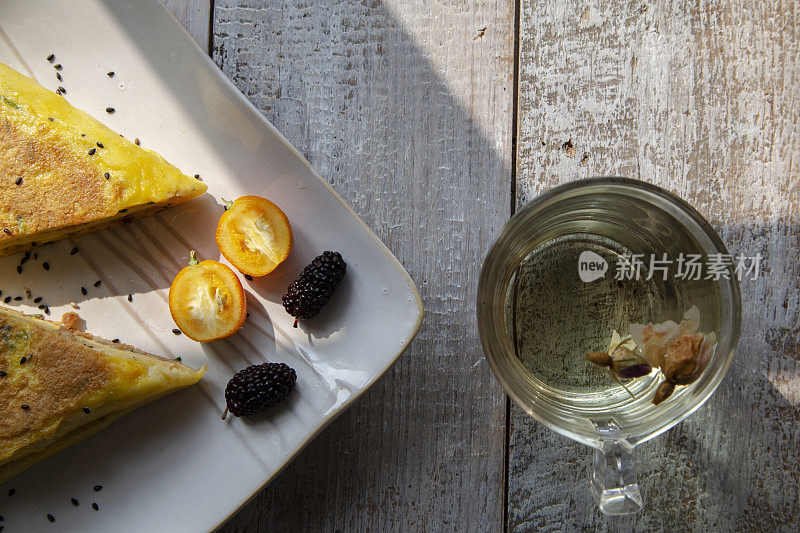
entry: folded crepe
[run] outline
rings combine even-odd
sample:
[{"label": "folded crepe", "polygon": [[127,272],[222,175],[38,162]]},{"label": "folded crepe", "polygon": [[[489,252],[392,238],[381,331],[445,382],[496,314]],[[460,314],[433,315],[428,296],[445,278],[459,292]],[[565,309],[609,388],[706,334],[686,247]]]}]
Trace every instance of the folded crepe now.
[{"label": "folded crepe", "polygon": [[44,243],[93,231],[112,224],[151,214],[160,209],[187,201],[203,194],[207,188],[201,181],[183,174],[159,155],[127,140],[84,112],[71,106],[64,97],[40,86],[35,81],[0,63],[0,257],[36,247]]},{"label": "folded crepe", "polygon": [[0,307],[0,484],[39,461],[100,431],[125,414],[142,405],[197,382],[205,374],[206,366],[197,371],[178,362],[142,352],[132,347],[100,339],[45,320]]}]

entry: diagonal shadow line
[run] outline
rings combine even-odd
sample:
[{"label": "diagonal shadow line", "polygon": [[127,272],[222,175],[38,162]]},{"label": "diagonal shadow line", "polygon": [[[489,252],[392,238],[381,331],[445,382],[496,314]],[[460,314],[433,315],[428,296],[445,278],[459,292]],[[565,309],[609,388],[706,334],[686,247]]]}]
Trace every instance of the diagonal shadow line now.
[{"label": "diagonal shadow line", "polygon": [[[521,0],[515,0],[514,11],[514,56],[512,106],[512,146],[510,178],[511,182],[510,201],[510,215],[512,216],[516,213],[517,200],[516,196],[517,168],[518,116],[519,91],[520,53],[520,28]],[[504,460],[503,464],[504,472],[503,499],[503,531],[507,533],[509,529],[510,515],[509,511],[510,505],[510,455],[512,420],[512,400],[506,393],[505,402],[505,425]],[[513,339],[515,352],[517,348],[516,316],[512,316],[512,322],[514,326]],[[517,286],[515,281],[514,292],[514,298],[516,302]],[[516,313],[516,304],[514,303],[512,307]]]},{"label": "diagonal shadow line", "polygon": [[[376,3],[362,10],[353,2],[344,2],[364,32],[355,50],[349,50],[349,37],[339,32],[336,4],[301,5],[303,20],[290,20],[286,12],[299,8],[290,0],[271,9],[254,2],[218,2],[215,7],[214,59],[227,75],[337,189],[356,203],[355,208],[399,258],[408,257],[407,268],[416,280],[432,279],[432,285],[420,284],[426,305],[446,297],[434,284],[445,278],[451,265],[416,259],[407,242],[419,247],[422,253],[447,246],[448,214],[467,228],[474,200],[500,213],[485,226],[467,235],[459,248],[467,251],[460,261],[477,265],[514,204],[512,165],[506,164],[433,66],[428,54],[387,6]],[[442,341],[453,327],[439,305],[404,358],[346,413],[307,448],[260,496],[224,529],[228,531],[255,527],[336,529],[344,523],[368,529],[378,517],[401,516],[375,510],[346,521],[367,499],[372,510],[388,498],[397,509],[406,499],[392,494],[392,485],[436,486],[449,479],[448,492],[467,491],[456,472],[447,471],[439,454],[443,446],[470,446],[470,438],[462,438],[456,430],[440,429],[441,437],[425,439],[432,449],[420,449],[420,442],[403,443],[398,450],[389,450],[380,425],[401,420],[410,427],[402,434],[429,433],[437,409],[423,410],[413,391],[407,392],[409,371],[433,374],[421,384],[435,387],[437,366],[453,368],[452,353],[480,351],[476,335],[451,346]],[[504,520],[506,470],[500,460],[494,477],[472,489],[479,499],[488,496],[479,509],[454,508],[430,516],[466,525],[471,518],[496,527]],[[508,405],[485,365],[468,394],[492,398],[474,409],[496,409],[497,430],[494,434],[498,460],[503,453]],[[327,57],[352,57],[352,65],[325,69],[331,76],[345,70],[353,81],[339,86],[336,81],[298,73],[308,86],[308,91],[292,91],[303,84],[286,82],[285,76],[294,76],[298,64],[311,71]],[[462,166],[430,168],[424,159],[436,162],[439,152],[459,153],[461,140],[472,148],[464,158],[485,161],[462,172]],[[424,520],[424,511],[444,500],[440,495],[415,488],[416,493],[430,494],[429,500],[411,509],[394,528]],[[370,218],[371,199],[387,195],[412,215],[400,218],[385,210]],[[309,37],[314,52],[303,58],[292,53],[293,41],[274,38],[285,34]],[[379,155],[396,148],[396,161],[378,161],[359,146],[372,142],[380,143]],[[253,30],[221,26],[221,22],[237,16],[235,3]],[[324,31],[305,32],[303,21],[318,18],[330,22]],[[426,247],[416,234],[428,228],[440,241]],[[454,264],[452,270],[469,291],[473,280]],[[400,104],[377,107],[374,101],[385,92]],[[471,130],[469,134],[442,141],[453,127]],[[453,403],[445,391],[432,395],[437,404]],[[416,141],[424,145],[419,162],[410,157]],[[403,406],[396,407],[392,390],[404,390]],[[414,115],[418,100],[430,102],[424,114]],[[326,125],[330,110],[348,118]],[[322,97],[312,89],[317,82],[333,93]],[[360,174],[389,177],[369,180],[364,192]],[[471,302],[457,309],[473,321]],[[458,196],[447,188],[470,188],[470,195]],[[338,90],[345,85],[347,96],[339,108]],[[341,484],[340,479],[347,479],[347,490],[326,491]],[[423,199],[430,196],[437,199],[427,211]],[[400,226],[402,220],[413,220],[412,231]],[[455,414],[448,414],[448,423],[458,424]],[[487,182],[501,192],[487,190]],[[387,472],[395,464],[403,470]],[[413,64],[417,71],[401,70]],[[329,460],[334,449],[338,460]],[[399,61],[400,54],[413,59]],[[353,117],[356,107],[363,115]],[[347,151],[359,151],[351,158]],[[270,509],[268,516],[258,509]]]}]

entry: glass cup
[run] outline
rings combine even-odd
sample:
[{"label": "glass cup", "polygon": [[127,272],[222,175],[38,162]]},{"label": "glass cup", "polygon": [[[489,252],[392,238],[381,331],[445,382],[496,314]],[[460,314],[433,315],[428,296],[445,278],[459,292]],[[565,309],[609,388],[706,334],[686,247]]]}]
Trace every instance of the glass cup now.
[{"label": "glass cup", "polygon": [[[613,515],[634,513],[644,507],[630,453],[635,446],[666,431],[698,409],[716,389],[730,365],[740,333],[741,299],[734,265],[717,259],[729,256],[726,247],[707,221],[685,201],[656,186],[630,179],[605,177],[572,182],[552,189],[533,200],[511,218],[487,256],[482,269],[478,289],[477,315],[482,344],[491,369],[511,398],[530,416],[561,434],[594,448],[590,489],[602,513]],[[632,323],[681,322],[684,312],[696,306],[700,317],[699,331],[716,334],[716,343],[698,378],[688,385],[675,387],[674,393],[656,406],[651,400],[666,377],[657,368],[643,377],[621,382],[613,380],[608,370],[588,363],[586,353],[607,350],[613,330],[625,335]],[[686,279],[686,258],[692,256],[709,269]],[[660,268],[655,275],[643,269],[635,280],[630,265],[653,266],[653,257]],[[587,270],[586,253],[594,262],[594,272]],[[616,259],[617,270],[610,269]]]}]

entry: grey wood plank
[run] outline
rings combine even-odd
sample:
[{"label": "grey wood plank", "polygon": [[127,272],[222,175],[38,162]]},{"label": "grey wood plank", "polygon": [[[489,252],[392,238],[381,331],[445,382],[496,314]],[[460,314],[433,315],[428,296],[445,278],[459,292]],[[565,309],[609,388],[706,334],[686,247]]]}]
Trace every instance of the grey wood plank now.
[{"label": "grey wood plank", "polygon": [[162,0],[163,4],[167,7],[184,28],[204,50],[209,50],[210,34],[210,22],[213,0]]},{"label": "grey wood plank", "polygon": [[419,287],[427,311],[424,326],[411,347],[382,380],[318,438],[277,479],[225,527],[222,531],[305,530],[496,530],[503,527],[505,398],[483,359],[475,322],[475,297],[480,261],[509,215],[513,47],[513,2],[485,0],[461,4],[388,2],[283,0],[271,2],[222,0],[214,6],[213,58],[226,74],[353,206],[402,262]]},{"label": "grey wood plank", "polygon": [[697,207],[715,226],[733,253],[762,254],[764,269],[759,281],[742,281],[744,317],[741,341],[730,372],[710,401],[682,424],[634,451],[647,508],[633,518],[607,518],[597,513],[588,491],[589,450],[545,429],[514,407],[511,422],[509,528],[513,530],[799,530],[800,526],[800,259],[800,9],[796,1],[657,1],[563,2],[540,0],[522,3],[521,22],[517,191],[519,206],[552,185],[593,175],[620,175],[639,178],[669,188]]}]

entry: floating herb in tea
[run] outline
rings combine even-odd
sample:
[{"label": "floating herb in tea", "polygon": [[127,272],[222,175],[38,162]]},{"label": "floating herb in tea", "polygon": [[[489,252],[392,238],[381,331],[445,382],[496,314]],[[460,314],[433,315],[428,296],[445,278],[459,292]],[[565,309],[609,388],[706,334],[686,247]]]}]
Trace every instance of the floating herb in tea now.
[{"label": "floating herb in tea", "polygon": [[651,365],[637,351],[637,347],[631,336],[621,337],[617,331],[613,331],[611,340],[609,345],[608,352],[595,352],[587,354],[587,360],[599,366],[608,367],[611,378],[621,386],[635,399],[634,395],[621,380],[626,379],[632,379],[648,375],[652,370]]},{"label": "floating herb in tea", "polygon": [[622,337],[614,330],[608,352],[595,352],[587,354],[587,360],[596,365],[608,367],[612,378],[635,398],[633,394],[620,379],[632,379],[648,375],[654,368],[659,369],[664,379],[657,389],[652,401],[656,406],[667,399],[674,391],[677,386],[689,385],[698,379],[711,357],[716,341],[716,333],[699,333],[700,318],[697,306],[692,306],[684,315],[680,324],[670,320],[657,324],[630,324],[630,335]]},{"label": "floating herb in tea", "polygon": [[657,405],[669,397],[677,386],[689,385],[698,379],[710,359],[716,344],[716,336],[715,332],[705,333],[699,332],[700,316],[698,306],[692,306],[684,315],[680,324],[670,321],[659,324],[631,324],[630,329],[631,335],[649,362],[660,369],[666,381],[660,385],[652,402]]}]

